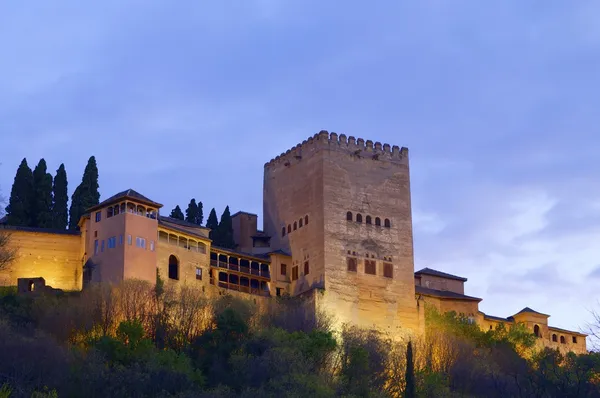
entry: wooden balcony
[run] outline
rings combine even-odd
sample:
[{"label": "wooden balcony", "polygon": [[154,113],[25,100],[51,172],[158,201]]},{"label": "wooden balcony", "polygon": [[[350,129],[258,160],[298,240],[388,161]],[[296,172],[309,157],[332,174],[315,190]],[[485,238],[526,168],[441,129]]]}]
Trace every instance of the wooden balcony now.
[{"label": "wooden balcony", "polygon": [[262,270],[254,268],[247,267],[216,260],[215,259],[211,259],[209,264],[213,267],[230,270],[242,274],[255,276],[271,280],[270,279],[270,272],[267,270]]},{"label": "wooden balcony", "polygon": [[210,284],[215,285],[215,282],[218,287],[245,293],[262,296],[266,297],[270,297],[270,292],[267,290],[262,290],[257,288],[253,288],[249,286],[240,285],[238,284],[221,281],[216,282],[214,278],[210,277]]}]

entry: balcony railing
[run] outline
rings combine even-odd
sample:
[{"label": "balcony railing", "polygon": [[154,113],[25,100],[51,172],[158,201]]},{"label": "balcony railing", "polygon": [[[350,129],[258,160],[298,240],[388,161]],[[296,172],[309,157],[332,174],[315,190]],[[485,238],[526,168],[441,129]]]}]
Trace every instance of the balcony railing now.
[{"label": "balcony railing", "polygon": [[[245,293],[262,296],[266,297],[270,297],[270,292],[267,290],[263,290],[256,288],[252,288],[249,286],[245,286],[237,284],[220,281],[218,281],[217,284],[218,287]],[[210,284],[215,285],[215,282],[214,278],[210,278]]]},{"label": "balcony railing", "polygon": [[266,278],[270,278],[270,271],[261,270],[253,268],[242,266],[236,264],[232,264],[222,261],[218,261],[211,258],[210,263],[211,266],[230,270],[250,275],[260,276]]}]

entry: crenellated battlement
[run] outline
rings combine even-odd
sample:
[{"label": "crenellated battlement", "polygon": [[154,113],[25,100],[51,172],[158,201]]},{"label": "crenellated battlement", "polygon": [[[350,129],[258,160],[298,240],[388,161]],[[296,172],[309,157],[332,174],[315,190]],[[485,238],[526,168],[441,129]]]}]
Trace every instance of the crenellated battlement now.
[{"label": "crenellated battlement", "polygon": [[395,162],[406,162],[408,155],[408,148],[395,145],[391,146],[387,143],[375,142],[361,138],[357,138],[343,134],[331,133],[325,130],[321,130],[320,132],[276,157],[265,163],[265,168],[281,164],[291,164],[291,162],[301,160],[303,155],[322,149],[341,151],[347,152],[349,155],[376,160],[385,160]]}]

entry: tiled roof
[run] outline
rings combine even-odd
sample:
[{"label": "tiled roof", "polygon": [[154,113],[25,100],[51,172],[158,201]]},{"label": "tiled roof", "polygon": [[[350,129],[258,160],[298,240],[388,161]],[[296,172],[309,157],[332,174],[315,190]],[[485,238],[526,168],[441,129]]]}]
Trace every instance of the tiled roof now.
[{"label": "tiled roof", "polygon": [[[173,222],[173,218],[160,216],[158,219],[158,225],[184,234],[192,235],[196,237],[205,239],[209,239],[209,230],[203,227],[183,221],[175,220],[179,222]],[[190,227],[185,224],[193,225],[195,227]]]},{"label": "tiled roof", "polygon": [[292,255],[284,250],[279,249],[274,251],[269,252],[265,253],[269,255],[272,254],[281,254],[290,257],[292,257]]},{"label": "tiled roof", "polygon": [[150,205],[158,208],[162,207],[162,204],[155,202],[143,195],[132,189],[129,189],[118,193],[112,196],[98,204],[86,210],[88,211],[92,211],[114,202],[127,198],[129,198],[140,202],[144,204]]},{"label": "tiled roof", "polygon": [[549,315],[538,312],[528,307],[526,307],[524,308],[516,314],[514,315],[518,315],[522,313],[531,313],[545,316],[549,317]]},{"label": "tiled roof", "polygon": [[220,246],[213,246],[215,245],[211,246],[211,250],[213,249],[216,251],[224,252],[234,254],[236,254],[242,257],[247,257],[257,259],[266,262],[270,262],[270,258],[268,254],[268,253],[255,254],[251,253],[244,252],[233,249],[218,247]]},{"label": "tiled roof", "polygon": [[443,278],[456,280],[464,282],[468,281],[467,280],[467,278],[465,278],[446,273],[432,269],[428,268],[424,268],[414,273],[416,274],[414,275],[422,275],[420,274],[435,276]]},{"label": "tiled roof", "polygon": [[1,225],[0,230],[3,229],[17,231],[44,233],[54,234],[69,235],[77,236],[81,235],[81,231],[77,231],[58,229],[45,228],[27,227],[19,226],[5,225]]},{"label": "tiled roof", "polygon": [[454,299],[460,300],[475,301],[482,301],[482,299],[480,298],[469,296],[462,294],[450,291],[445,291],[423,287],[421,286],[415,286],[415,293],[419,294],[441,298]]},{"label": "tiled roof", "polygon": [[231,217],[234,217],[240,214],[244,214],[246,215],[258,217],[257,216],[256,214],[243,211],[239,211],[231,215]]},{"label": "tiled roof", "polygon": [[507,322],[511,322],[511,320],[506,318],[498,317],[490,315],[483,313],[485,319],[488,319],[498,321]]},{"label": "tiled roof", "polygon": [[165,216],[159,216],[159,221],[163,221],[175,224],[177,224],[184,227],[190,228],[205,229],[209,229],[193,223],[192,223],[182,220]]},{"label": "tiled roof", "polygon": [[567,330],[550,326],[548,326],[548,329],[554,331],[565,333],[573,334],[585,337],[589,336],[586,334],[574,331]]},{"label": "tiled roof", "polygon": [[271,236],[267,235],[264,231],[260,230],[257,230],[255,234],[251,236],[253,237],[251,238],[263,238],[261,239],[271,238]]}]

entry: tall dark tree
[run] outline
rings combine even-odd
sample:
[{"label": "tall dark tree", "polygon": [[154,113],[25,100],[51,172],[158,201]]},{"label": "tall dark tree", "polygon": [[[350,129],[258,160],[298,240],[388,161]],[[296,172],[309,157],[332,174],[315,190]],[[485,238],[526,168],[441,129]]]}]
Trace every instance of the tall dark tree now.
[{"label": "tall dark tree", "polygon": [[18,226],[29,226],[32,222],[32,215],[31,206],[33,195],[33,174],[27,163],[25,157],[20,164],[16,173],[13,184],[9,201],[9,205],[6,207],[7,219],[7,224]]},{"label": "tall dark tree", "polygon": [[169,217],[176,219],[183,220],[185,219],[184,214],[178,204],[171,212]]},{"label": "tall dark tree", "polygon": [[66,229],[68,221],[68,189],[67,176],[64,164],[61,164],[57,171],[54,179],[53,188],[52,218],[52,227],[56,229]]},{"label": "tall dark tree", "polygon": [[52,228],[52,199],[53,179],[51,174],[47,172],[47,166],[43,157],[33,171],[33,190],[34,194],[32,200],[31,207],[32,211],[31,222],[31,227],[48,228]]},{"label": "tall dark tree", "polygon": [[218,241],[218,229],[219,223],[215,209],[214,207],[210,212],[207,220],[206,227],[210,229],[209,238],[214,241],[213,242],[214,245],[218,246],[218,244],[214,242]]},{"label": "tall dark tree", "polygon": [[203,203],[200,201],[198,201],[197,204],[197,209],[198,207],[197,214],[197,223],[198,225],[202,225],[204,219],[203,216]]},{"label": "tall dark tree", "polygon": [[413,354],[412,343],[413,342],[409,341],[407,346],[406,361],[406,372],[405,377],[406,385],[404,397],[407,398],[413,398],[416,396],[415,387],[415,382],[414,365]]},{"label": "tall dark tree", "polygon": [[77,225],[81,217],[87,209],[99,203],[100,197],[98,179],[98,170],[96,161],[93,155],[89,159],[83,174],[82,181],[76,189],[71,198],[71,207],[69,213],[70,218],[69,223],[69,228],[74,230],[79,229]]},{"label": "tall dark tree", "polygon": [[226,207],[221,217],[218,228],[218,236],[219,246],[232,249],[236,246],[233,236],[233,232],[232,221],[229,206]]},{"label": "tall dark tree", "polygon": [[190,222],[188,223],[198,224],[198,207],[196,202],[195,199],[191,199],[190,203],[189,203],[187,208],[186,211],[185,221]]}]

